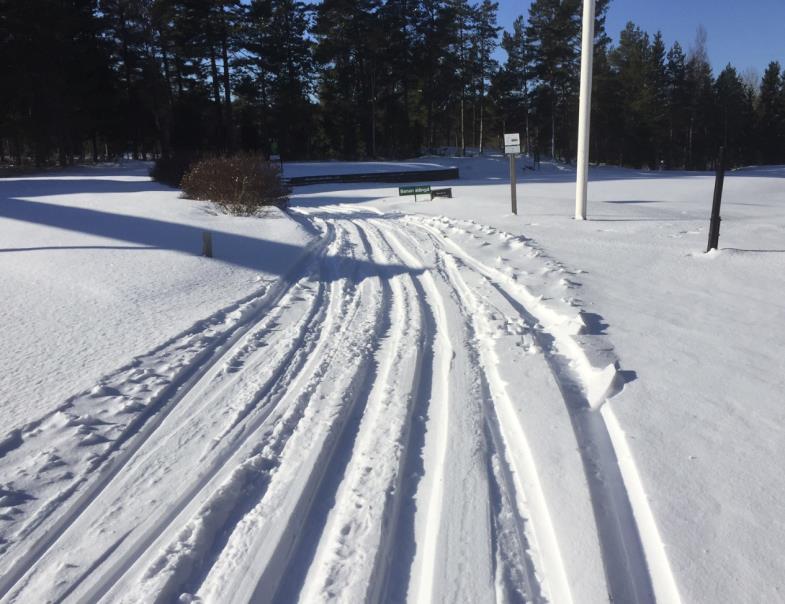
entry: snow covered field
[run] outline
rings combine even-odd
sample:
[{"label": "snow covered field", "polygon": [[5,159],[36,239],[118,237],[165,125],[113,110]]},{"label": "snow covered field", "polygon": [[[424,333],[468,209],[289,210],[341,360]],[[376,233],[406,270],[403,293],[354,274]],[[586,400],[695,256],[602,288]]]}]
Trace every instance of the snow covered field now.
[{"label": "snow covered field", "polygon": [[[588,222],[572,221],[574,172],[552,164],[519,177],[519,217],[511,215],[504,158],[425,158],[402,167],[458,165],[462,179],[452,183],[454,198],[415,203],[387,185],[331,185],[296,189],[291,217],[276,211],[261,219],[228,218],[149,181],[140,163],[0,181],[0,302],[3,308],[0,389],[0,598],[6,601],[402,602],[776,602],[785,597],[782,461],[785,457],[785,168],[747,169],[728,175],[719,252],[704,255],[713,177],[707,174],[641,173],[610,168],[593,169]],[[215,232],[216,260],[198,257],[204,229]],[[298,174],[334,173],[332,163],[293,165]]]}]

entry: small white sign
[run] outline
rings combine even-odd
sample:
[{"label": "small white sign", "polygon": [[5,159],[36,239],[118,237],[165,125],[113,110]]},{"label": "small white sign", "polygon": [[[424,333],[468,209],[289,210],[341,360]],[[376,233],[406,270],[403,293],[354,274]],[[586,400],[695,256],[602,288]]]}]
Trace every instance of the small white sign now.
[{"label": "small white sign", "polygon": [[504,140],[505,154],[521,154],[520,141],[520,137],[519,133],[504,133]]}]

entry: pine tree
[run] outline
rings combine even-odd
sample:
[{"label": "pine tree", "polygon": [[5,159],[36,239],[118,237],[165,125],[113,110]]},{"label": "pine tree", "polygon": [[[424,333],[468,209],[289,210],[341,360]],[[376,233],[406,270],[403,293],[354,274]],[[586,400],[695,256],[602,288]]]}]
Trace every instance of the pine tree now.
[{"label": "pine tree", "polygon": [[496,47],[498,34],[501,28],[497,26],[497,20],[498,2],[492,2],[488,0],[484,0],[475,10],[474,37],[477,81],[476,88],[479,99],[479,151],[481,155],[484,150],[485,128],[485,99],[488,82],[498,68],[497,62],[492,58],[492,54]]},{"label": "pine tree", "polygon": [[[527,60],[531,67],[533,86],[532,92],[534,111],[538,133],[538,147],[548,147],[552,156],[568,159],[574,156],[576,145],[578,93],[579,87],[582,1],[578,0],[535,0],[530,7],[526,31],[527,45]],[[605,29],[608,0],[597,0],[596,5],[594,51],[600,77],[597,81],[601,87],[605,84],[609,75],[605,61],[609,41]],[[609,94],[600,94],[598,103],[594,105],[593,114],[606,115],[613,104]]]},{"label": "pine tree", "polygon": [[687,166],[691,169],[706,169],[716,156],[717,144],[712,127],[712,118],[714,111],[713,77],[706,46],[707,33],[703,27],[699,27],[686,64],[686,85],[689,95],[689,122],[687,156]]},{"label": "pine tree", "polygon": [[30,157],[38,165],[43,165],[56,158],[59,165],[66,165],[76,158],[85,159],[87,148],[94,159],[98,157],[98,134],[100,130],[109,131],[117,125],[116,96],[110,57],[102,35],[105,24],[99,19],[95,2],[64,3],[51,0],[31,0],[24,2],[5,2],[0,11],[0,140],[0,148],[5,147],[18,164]]},{"label": "pine tree", "polygon": [[440,134],[443,141],[449,145],[452,131],[452,106],[460,95],[458,91],[458,58],[449,50],[455,46],[455,21],[452,7],[442,0],[420,0],[413,25],[413,30],[417,36],[413,53],[416,58],[413,65],[419,87],[422,91],[420,99],[425,121],[424,125],[426,146],[430,149],[436,146]]},{"label": "pine tree", "polygon": [[319,93],[323,111],[325,115],[324,130],[332,148],[342,157],[351,158],[366,156],[372,153],[375,116],[372,107],[376,98],[376,82],[383,79],[380,68],[380,57],[374,46],[384,39],[378,16],[380,4],[377,0],[326,0],[317,8],[317,18],[314,32],[317,38],[316,57],[321,66],[321,79]]},{"label": "pine tree", "polygon": [[276,153],[287,159],[309,156],[311,147],[311,132],[315,129],[314,112],[309,97],[316,92],[312,82],[314,74],[313,46],[307,35],[311,24],[309,8],[302,2],[295,0],[258,0],[250,5],[245,21],[247,36],[244,42],[246,61],[237,64],[245,80],[241,85],[243,104],[242,131],[241,138],[268,154]]},{"label": "pine tree", "polygon": [[743,83],[736,70],[729,64],[719,75],[714,84],[716,100],[718,130],[721,144],[725,149],[726,160],[732,165],[737,165],[745,155],[744,140],[746,111],[748,98]]},{"label": "pine tree", "polygon": [[778,163],[784,160],[783,142],[783,121],[785,121],[785,113],[783,109],[783,79],[780,74],[781,68],[779,62],[773,61],[767,67],[761,80],[757,116],[760,161],[764,163]]},{"label": "pine tree", "polygon": [[667,168],[686,167],[687,161],[688,136],[690,119],[689,114],[689,93],[687,87],[687,77],[686,56],[679,43],[675,42],[668,54],[666,69],[667,78],[669,129],[668,133],[669,139],[668,152],[666,158]]},{"label": "pine tree", "polygon": [[467,0],[449,0],[448,8],[452,15],[454,32],[453,30],[452,41],[448,51],[456,57],[456,83],[459,111],[458,127],[459,135],[458,145],[462,156],[466,154],[466,103],[471,77],[471,63],[470,59],[472,22],[474,10]]},{"label": "pine tree", "polygon": [[666,50],[662,34],[659,30],[655,35],[652,42],[649,55],[648,76],[649,85],[651,89],[650,99],[652,104],[650,119],[653,148],[649,158],[652,167],[659,167],[665,164],[668,142],[668,79],[666,63]]},{"label": "pine tree", "polygon": [[592,89],[592,106],[590,148],[590,156],[594,161],[618,162],[621,154],[622,127],[618,119],[622,100],[609,59],[611,40],[605,29],[605,23],[610,0],[598,0],[595,4],[595,30]]},{"label": "pine tree", "polygon": [[491,93],[502,116],[503,130],[522,133],[525,153],[531,153],[530,109],[529,78],[530,67],[527,60],[525,27],[524,16],[518,16],[513,23],[512,33],[505,31],[502,36],[501,46],[507,54],[507,59],[502,69],[495,75]]},{"label": "pine tree", "polygon": [[420,148],[420,131],[415,126],[414,120],[415,108],[418,104],[416,96],[414,60],[414,52],[416,47],[415,24],[418,20],[419,5],[413,0],[386,0],[379,10],[379,28],[385,33],[374,50],[377,58],[372,67],[369,95],[373,106],[375,96],[381,97],[382,112],[381,119],[385,154],[389,156],[410,156]]},{"label": "pine tree", "polygon": [[624,102],[622,111],[618,118],[623,122],[623,133],[622,162],[639,168],[651,157],[652,129],[651,122],[653,99],[649,76],[650,46],[648,35],[630,21],[621,33],[619,45],[611,53],[611,63],[615,71],[620,92]]},{"label": "pine tree", "polygon": [[535,0],[530,7],[526,35],[528,42],[529,61],[537,82],[535,89],[536,109],[540,131],[540,144],[547,142],[541,139],[543,133],[549,134],[548,146],[552,157],[563,155],[568,144],[557,133],[569,122],[570,97],[577,91],[579,56],[578,50],[580,26],[578,14],[580,3],[576,0]]}]

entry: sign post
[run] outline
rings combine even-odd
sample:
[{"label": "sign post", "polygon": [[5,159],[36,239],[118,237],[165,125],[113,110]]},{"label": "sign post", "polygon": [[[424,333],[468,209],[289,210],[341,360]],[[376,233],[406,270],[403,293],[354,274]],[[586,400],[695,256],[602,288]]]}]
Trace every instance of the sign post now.
[{"label": "sign post", "polygon": [[510,177],[511,187],[511,206],[513,214],[517,215],[517,183],[515,165],[515,156],[511,153],[509,156]]},{"label": "sign post", "polygon": [[511,189],[511,203],[512,213],[517,215],[517,179],[515,167],[515,156],[521,153],[520,142],[520,137],[519,133],[504,133],[504,143],[505,153],[509,158],[510,177]]}]

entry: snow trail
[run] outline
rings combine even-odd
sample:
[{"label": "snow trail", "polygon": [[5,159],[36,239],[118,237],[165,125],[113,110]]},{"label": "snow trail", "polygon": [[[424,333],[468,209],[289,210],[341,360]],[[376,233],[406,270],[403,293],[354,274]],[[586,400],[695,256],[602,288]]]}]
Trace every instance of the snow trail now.
[{"label": "snow trail", "polygon": [[[583,316],[555,293],[573,287],[532,242],[474,223],[396,214],[344,205],[297,210],[324,235],[287,278],[209,318],[104,379],[93,391],[71,398],[56,412],[1,440],[0,468],[27,462],[30,483],[43,472],[72,472],[43,490],[45,500],[25,500],[24,488],[15,495],[24,519],[10,523],[0,560],[0,595],[4,601],[395,602],[647,602],[679,596],[639,476],[606,400],[620,389],[616,360],[585,345]],[[489,264],[474,253],[474,246],[516,250],[528,267]],[[61,435],[64,426],[86,443],[69,453]],[[526,271],[542,275],[548,291],[531,291]],[[53,447],[43,446],[49,435],[59,435]]]},{"label": "snow trail", "polygon": [[[17,547],[24,552],[17,557],[7,556],[12,565],[4,569],[0,581],[0,597],[6,594],[84,512],[153,436],[172,411],[202,383],[212,381],[221,371],[221,363],[247,334],[265,320],[265,313],[275,308],[298,279],[332,241],[332,231],[328,230],[325,237],[296,264],[290,274],[255,294],[224,309],[109,376],[90,391],[73,397],[60,406],[57,411],[26,426],[16,447],[4,455],[3,463],[26,465],[24,475],[35,479],[52,468],[60,468],[63,473],[61,479],[52,481],[45,498],[31,501],[38,506],[26,514],[31,517],[9,537],[3,537],[6,552]],[[66,439],[58,433],[64,422],[92,438],[79,448],[67,448]],[[96,399],[106,408],[99,413],[108,413],[120,422],[110,424],[96,417]],[[3,531],[11,531],[16,527],[5,525]],[[61,451],[68,455],[65,459],[56,452]]]},{"label": "snow trail", "polygon": [[[488,465],[494,484],[490,490],[497,491],[497,495],[490,497],[497,502],[496,520],[501,526],[495,530],[503,537],[505,531],[512,534],[513,550],[506,553],[507,559],[497,551],[497,568],[502,569],[501,574],[506,570],[514,575],[512,593],[503,578],[500,582],[502,601],[517,601],[513,594],[522,588],[524,593],[518,593],[519,599],[528,598],[528,601],[541,601],[539,580],[534,577],[533,562],[529,559],[523,561],[516,558],[523,557],[528,547],[521,520],[515,517],[510,521],[509,517],[517,514],[512,503],[514,498],[512,480],[499,433],[498,419],[490,403],[491,395],[484,363],[481,378],[486,427],[485,445],[488,449]],[[390,239],[397,241],[398,249],[405,250],[394,234],[390,232]],[[403,235],[416,247],[419,243],[408,234]],[[473,341],[474,355],[481,355],[476,341]],[[448,275],[453,285],[458,286],[452,275]],[[465,307],[465,314],[469,316],[472,309]],[[426,601],[430,596],[421,597],[419,601]],[[501,542],[500,535],[496,534],[496,540]],[[457,293],[460,288],[456,287],[453,292]],[[476,332],[471,339],[476,340]],[[510,559],[514,559],[510,569]]]},{"label": "snow trail", "polygon": [[[576,440],[580,448],[597,524],[610,597],[616,600],[642,603],[655,601],[647,557],[624,480],[620,471],[616,452],[602,416],[596,410],[612,386],[612,378],[605,377],[612,371],[594,369],[560,317],[542,304],[521,286],[506,287],[509,277],[475,259],[441,232],[415,218],[409,220],[429,232],[466,264],[487,279],[488,283],[512,305],[530,326],[543,351],[569,411]],[[649,559],[661,560],[661,543],[649,543]],[[673,591],[668,585],[662,588],[672,595]],[[602,386],[597,387],[598,373]],[[638,505],[646,505],[639,497]]]},{"label": "snow trail", "polygon": [[[389,319],[382,325],[385,335],[377,355],[377,379],[370,394],[366,412],[360,424],[347,469],[339,488],[322,537],[308,567],[310,571],[299,598],[305,602],[328,598],[330,594],[356,601],[380,601],[380,593],[385,582],[384,575],[391,560],[390,544],[400,504],[402,454],[407,450],[411,415],[419,389],[424,339],[421,313],[415,311],[418,305],[410,276],[397,275],[380,284],[392,302]],[[397,261],[378,232],[367,228],[364,233],[374,249],[384,254],[376,261],[381,265],[380,274],[384,275],[384,265]],[[388,465],[385,460],[396,460]],[[369,557],[366,552],[377,552]]]}]

